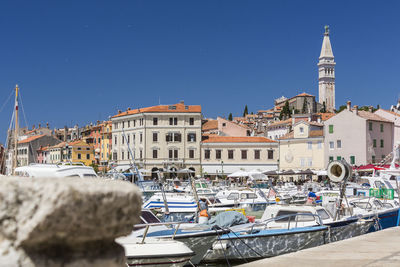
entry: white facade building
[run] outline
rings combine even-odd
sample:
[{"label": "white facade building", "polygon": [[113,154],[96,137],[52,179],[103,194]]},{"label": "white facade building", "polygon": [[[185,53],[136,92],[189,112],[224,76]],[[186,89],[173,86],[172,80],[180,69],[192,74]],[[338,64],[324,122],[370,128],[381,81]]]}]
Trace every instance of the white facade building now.
[{"label": "white facade building", "polygon": [[381,117],[393,122],[394,124],[394,145],[399,145],[400,143],[400,113],[397,113],[393,111],[390,111],[382,109],[379,109],[373,113],[377,114]]},{"label": "white facade building", "polygon": [[193,170],[200,175],[200,153],[201,131],[201,106],[189,106],[181,102],[174,105],[161,105],[120,112],[111,118],[112,124],[112,160],[120,166],[127,166],[134,161],[138,166],[154,173],[158,169],[162,168],[171,171],[176,171],[186,168]]}]

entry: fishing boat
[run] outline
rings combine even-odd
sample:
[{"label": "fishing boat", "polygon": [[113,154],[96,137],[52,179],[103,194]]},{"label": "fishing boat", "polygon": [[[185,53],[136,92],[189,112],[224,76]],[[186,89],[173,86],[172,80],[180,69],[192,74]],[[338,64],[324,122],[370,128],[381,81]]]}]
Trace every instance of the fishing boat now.
[{"label": "fishing boat", "polygon": [[[316,214],[290,214],[272,218],[263,222],[247,225],[247,230],[237,231],[233,231],[227,234],[222,235],[219,239],[207,253],[203,258],[203,262],[207,263],[216,262],[250,261],[262,258],[271,257],[297,251],[303,249],[318,246],[327,243],[327,237],[328,227],[323,225],[321,218]],[[310,220],[316,222],[311,226],[300,226],[296,224],[296,218],[306,218],[310,217]],[[290,220],[293,222],[284,228],[273,226],[274,222],[280,220]]]},{"label": "fishing boat", "polygon": [[85,166],[83,163],[78,163],[65,162],[57,164],[39,164],[31,163],[30,165],[26,166],[17,167],[15,170],[15,175],[22,177],[41,177],[62,178],[71,177],[90,178],[94,178],[98,177],[96,173],[92,167]]}]

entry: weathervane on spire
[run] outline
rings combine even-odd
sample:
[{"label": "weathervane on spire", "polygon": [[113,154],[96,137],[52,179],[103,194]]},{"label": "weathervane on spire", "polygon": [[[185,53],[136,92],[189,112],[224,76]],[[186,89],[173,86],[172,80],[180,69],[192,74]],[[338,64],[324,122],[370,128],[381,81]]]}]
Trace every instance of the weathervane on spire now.
[{"label": "weathervane on spire", "polygon": [[329,35],[329,26],[327,25],[325,25],[325,31],[324,35]]}]

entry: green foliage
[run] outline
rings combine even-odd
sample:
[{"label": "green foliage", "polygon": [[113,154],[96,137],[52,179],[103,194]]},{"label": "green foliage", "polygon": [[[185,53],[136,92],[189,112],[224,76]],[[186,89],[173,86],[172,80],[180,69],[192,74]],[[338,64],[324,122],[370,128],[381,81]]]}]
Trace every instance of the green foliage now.
[{"label": "green foliage", "polygon": [[246,117],[244,116],[248,115],[248,108],[246,104],[245,107],[243,114],[243,117]]},{"label": "green foliage", "polygon": [[299,114],[301,112],[297,109],[295,109],[294,112],[294,114]]},{"label": "green foliage", "polygon": [[307,99],[305,98],[303,102],[302,110],[302,114],[306,114],[307,112]]},{"label": "green foliage", "polygon": [[337,111],[336,109],[336,113],[339,113],[344,110],[348,108],[347,107],[346,105],[341,105]]},{"label": "green foliage", "polygon": [[97,174],[99,170],[98,168],[98,164],[94,163],[90,164],[90,168],[91,166]]},{"label": "green foliage", "polygon": [[282,109],[280,113],[280,117],[279,115],[280,120],[290,118],[291,116],[291,111],[289,106],[289,102],[287,101],[286,100],[285,104]]},{"label": "green foliage", "polygon": [[231,121],[233,120],[233,117],[231,112],[228,117],[228,120]]}]

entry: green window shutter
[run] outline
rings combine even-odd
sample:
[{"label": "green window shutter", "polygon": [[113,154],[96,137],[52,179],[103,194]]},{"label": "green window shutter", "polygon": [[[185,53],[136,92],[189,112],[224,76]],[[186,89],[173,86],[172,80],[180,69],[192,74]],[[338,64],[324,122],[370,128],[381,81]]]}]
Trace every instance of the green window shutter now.
[{"label": "green window shutter", "polygon": [[380,124],[380,131],[383,132],[384,132],[384,125],[382,124]]},{"label": "green window shutter", "polygon": [[329,125],[329,133],[333,133],[333,125]]},{"label": "green window shutter", "polygon": [[376,143],[376,139],[373,139],[373,146],[375,149],[377,144]]},{"label": "green window shutter", "polygon": [[354,166],[355,162],[355,156],[350,156],[350,160],[351,164],[353,164]]},{"label": "green window shutter", "polygon": [[384,146],[384,141],[382,138],[380,141],[380,147],[383,148]]},{"label": "green window shutter", "polygon": [[330,156],[329,159],[330,162],[333,161],[333,156]]},{"label": "green window shutter", "polygon": [[337,160],[341,160],[341,156],[337,156]]},{"label": "green window shutter", "polygon": [[369,122],[369,130],[372,131],[372,122]]},{"label": "green window shutter", "polygon": [[372,163],[375,163],[375,156],[372,156]]}]

